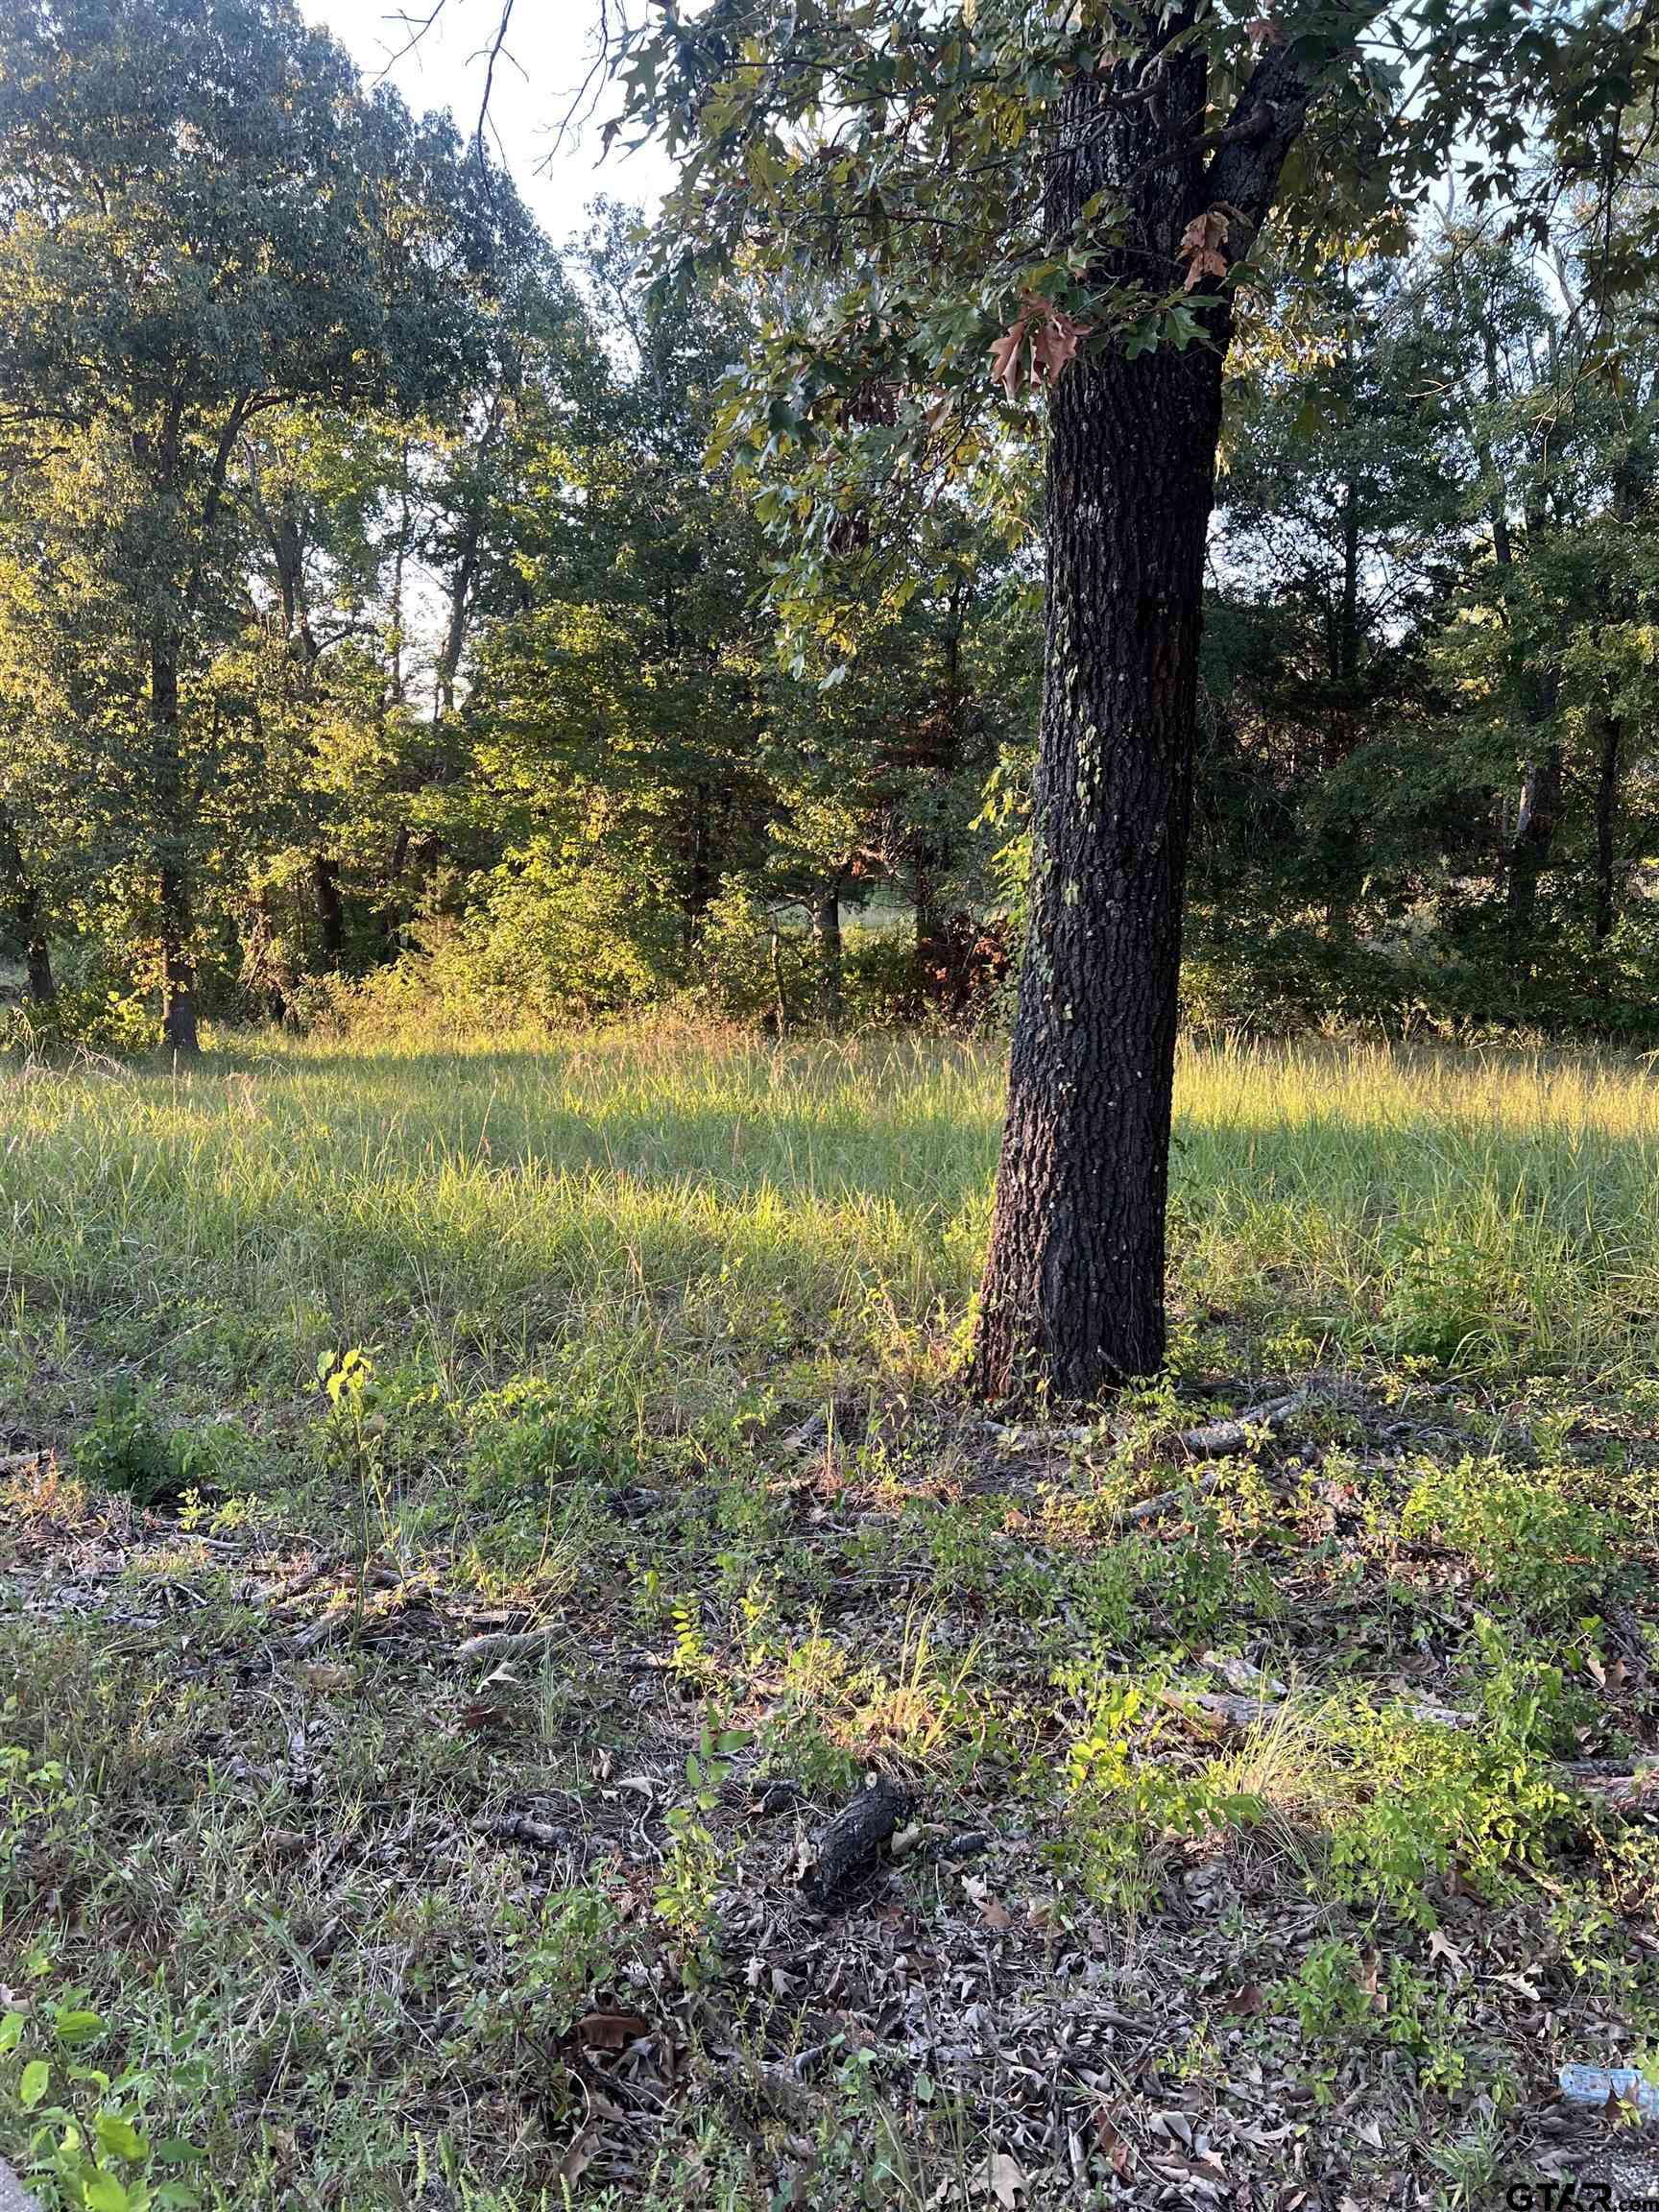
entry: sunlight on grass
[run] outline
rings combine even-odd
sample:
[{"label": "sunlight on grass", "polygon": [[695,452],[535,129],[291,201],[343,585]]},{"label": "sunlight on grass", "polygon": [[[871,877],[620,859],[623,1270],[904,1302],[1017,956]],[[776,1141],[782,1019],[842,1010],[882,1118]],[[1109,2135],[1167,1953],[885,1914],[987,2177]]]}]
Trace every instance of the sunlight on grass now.
[{"label": "sunlight on grass", "polygon": [[[1,1091],[12,1301],[23,1339],[37,1346],[64,1315],[86,1351],[233,1391],[308,1370],[321,1345],[392,1335],[403,1355],[490,1382],[578,1338],[614,1337],[656,1366],[855,1356],[941,1367],[971,1296],[989,1213],[1000,1085],[998,1056],[959,1045],[877,1042],[786,1047],[667,1027],[563,1043],[427,1054],[287,1043],[182,1075],[132,1072],[12,1075]],[[1629,1063],[1289,1047],[1190,1048],[1183,1058],[1175,1179],[1174,1262],[1178,1302],[1260,1322],[1268,1356],[1287,1326],[1310,1347],[1588,1371],[1642,1358],[1659,1304],[1659,1122],[1651,1076]]]}]

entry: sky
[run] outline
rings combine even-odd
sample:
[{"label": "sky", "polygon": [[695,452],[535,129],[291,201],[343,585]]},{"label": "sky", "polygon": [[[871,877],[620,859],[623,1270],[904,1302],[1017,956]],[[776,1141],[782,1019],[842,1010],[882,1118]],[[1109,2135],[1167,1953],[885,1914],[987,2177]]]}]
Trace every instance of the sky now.
[{"label": "sky", "polygon": [[[672,177],[666,158],[653,147],[628,156],[616,152],[602,162],[598,125],[609,110],[603,90],[598,115],[558,144],[558,128],[592,65],[597,0],[517,0],[506,53],[496,65],[490,104],[495,149],[549,236],[560,245],[583,229],[587,204],[601,194],[648,209],[656,204]],[[498,22],[498,0],[446,0],[440,17],[409,52],[410,29],[388,0],[299,0],[306,18],[333,32],[371,80],[384,72],[416,111],[448,108],[469,139],[476,126],[485,80],[485,52]],[[411,12],[423,16],[432,0],[407,0]]]}]

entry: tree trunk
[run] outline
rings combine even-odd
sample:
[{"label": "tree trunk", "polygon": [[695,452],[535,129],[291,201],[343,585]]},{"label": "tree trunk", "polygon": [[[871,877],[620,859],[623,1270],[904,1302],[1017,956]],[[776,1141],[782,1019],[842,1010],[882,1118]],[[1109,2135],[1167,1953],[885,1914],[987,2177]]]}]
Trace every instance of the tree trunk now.
[{"label": "tree trunk", "polygon": [[47,1004],[57,996],[47,934],[36,889],[30,876],[15,828],[9,811],[0,807],[0,869],[11,880],[9,897],[0,885],[0,899],[9,909],[12,926],[22,942],[25,955],[27,995],[34,1004]]},{"label": "tree trunk", "polygon": [[1510,846],[1505,915],[1513,954],[1525,959],[1535,926],[1538,883],[1550,856],[1561,805],[1563,766],[1560,745],[1549,744],[1527,764],[1515,833]]},{"label": "tree trunk", "polygon": [[787,1035],[791,1026],[780,931],[775,924],[770,934],[769,961],[774,998],[774,1019],[777,1037],[781,1039]]},{"label": "tree trunk", "polygon": [[329,856],[318,852],[314,856],[313,870],[319,920],[325,954],[330,967],[337,970],[344,955],[345,948],[344,908],[340,890],[338,864]]},{"label": "tree trunk", "polygon": [[175,1056],[192,1057],[199,1049],[195,974],[191,950],[193,916],[190,886],[183,863],[183,781],[179,730],[180,704],[177,664],[167,640],[158,637],[153,642],[151,700],[155,817],[161,950],[162,1028],[166,1044]]},{"label": "tree trunk", "polygon": [[[1220,417],[1225,316],[1212,307],[1213,342],[1125,356],[1118,348],[1084,356],[1058,381],[1051,405],[1047,482],[1047,631],[1027,929],[996,1203],[969,1382],[981,1397],[1005,1400],[1045,1386],[1055,1400],[1085,1401],[1161,1365],[1165,1352],[1166,1213],[1185,869],[1190,814],[1203,566]],[[1050,191],[1056,230],[1103,187],[1129,195],[1133,218],[1118,281],[1178,269],[1178,239],[1206,190],[1195,130],[1184,119],[1205,111],[1204,63],[1189,51],[1165,54],[1161,99],[1118,99],[1124,88],[1104,73],[1072,81]]]},{"label": "tree trunk", "polygon": [[1351,708],[1358,685],[1359,655],[1359,627],[1358,603],[1360,534],[1358,486],[1351,480],[1345,483],[1341,519],[1343,565],[1337,637],[1333,674],[1346,705]]},{"label": "tree trunk", "polygon": [[716,886],[713,859],[713,839],[710,792],[707,782],[697,782],[690,791],[689,847],[682,912],[682,942],[685,960],[691,959]]},{"label": "tree trunk", "polygon": [[1596,848],[1595,937],[1599,946],[1611,935],[1617,918],[1616,907],[1617,831],[1618,827],[1623,725],[1620,716],[1607,714],[1600,726],[1600,757],[1596,806]]},{"label": "tree trunk", "polygon": [[931,1004],[942,996],[944,972],[947,962],[944,917],[940,906],[936,883],[926,861],[918,867],[912,887],[915,915],[915,960],[919,988],[925,1004]]},{"label": "tree trunk", "polygon": [[843,950],[838,882],[831,881],[823,888],[814,909],[812,926],[819,1018],[831,1030],[839,1026],[843,1010]]},{"label": "tree trunk", "polygon": [[192,920],[188,885],[177,867],[163,867],[160,878],[162,980],[162,1029],[167,1047],[177,1056],[193,1057],[199,1050],[195,969],[189,952]]},{"label": "tree trunk", "polygon": [[30,1000],[38,1006],[50,1003],[56,997],[56,985],[51,962],[49,945],[45,935],[37,929],[26,938],[27,989]]}]

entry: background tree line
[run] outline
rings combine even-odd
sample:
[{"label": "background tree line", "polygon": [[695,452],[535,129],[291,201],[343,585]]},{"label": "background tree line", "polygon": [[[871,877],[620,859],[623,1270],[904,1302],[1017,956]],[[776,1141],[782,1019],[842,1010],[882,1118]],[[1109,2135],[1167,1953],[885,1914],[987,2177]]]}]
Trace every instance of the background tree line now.
[{"label": "background tree line", "polygon": [[[902,564],[861,558],[882,536],[880,460],[902,396],[878,379],[830,398],[848,463],[842,496],[805,498],[790,407],[767,397],[759,435],[733,367],[789,308],[778,272],[746,260],[669,293],[629,214],[600,205],[583,241],[559,251],[445,120],[416,120],[277,0],[72,0],[13,10],[0,35],[0,895],[17,1021],[36,1032],[194,1048],[198,1014],[301,1022],[345,1003],[444,996],[460,1015],[606,1013],[688,994],[767,1023],[998,1016],[1017,938],[1042,661],[1041,475],[1035,445],[981,426],[976,467],[906,512]],[[1563,192],[1539,248],[1518,251],[1479,210],[1354,225],[1280,313],[1270,254],[1239,308],[1210,565],[1187,979],[1196,1011],[1220,1021],[1509,1019],[1645,1034],[1653,1026],[1659,950],[1652,888],[1655,308],[1644,253],[1652,197],[1641,164],[1616,193]],[[842,581],[833,601],[803,598],[773,546],[792,514],[817,529]]]}]

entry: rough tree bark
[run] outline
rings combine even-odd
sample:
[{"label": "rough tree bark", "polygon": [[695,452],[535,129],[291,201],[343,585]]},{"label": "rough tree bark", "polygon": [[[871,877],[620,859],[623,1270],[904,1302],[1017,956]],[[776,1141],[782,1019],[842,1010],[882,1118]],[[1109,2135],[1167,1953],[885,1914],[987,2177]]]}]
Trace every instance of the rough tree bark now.
[{"label": "rough tree bark", "polygon": [[[1047,633],[1027,927],[998,1190],[968,1384],[981,1398],[1019,1398],[1043,1385],[1055,1400],[1087,1401],[1127,1379],[1156,1371],[1165,1356],[1166,1211],[1185,867],[1190,826],[1203,562],[1221,412],[1221,364],[1230,333],[1225,303],[1210,299],[1209,342],[1128,356],[1118,344],[1085,351],[1052,395],[1047,477]],[[1208,169],[1203,141],[1207,85],[1204,57],[1178,41],[1139,66],[1077,75],[1063,100],[1047,186],[1051,232],[1069,235],[1085,203],[1102,191],[1127,207],[1124,241],[1094,273],[1103,289],[1161,293],[1181,284],[1183,232],[1206,209],[1224,209],[1235,257],[1268,208],[1286,154],[1302,128],[1310,89],[1283,47],[1264,50]]]}]

